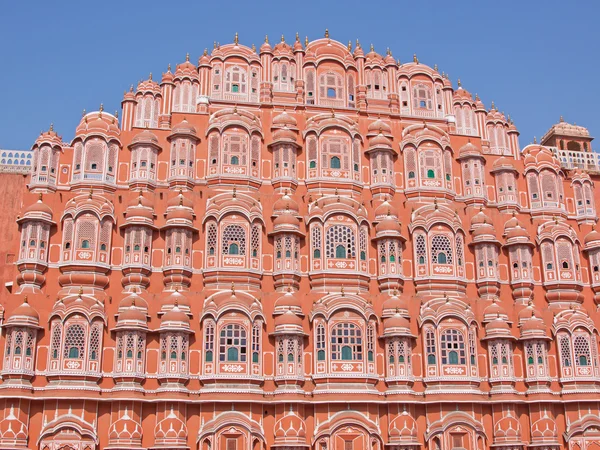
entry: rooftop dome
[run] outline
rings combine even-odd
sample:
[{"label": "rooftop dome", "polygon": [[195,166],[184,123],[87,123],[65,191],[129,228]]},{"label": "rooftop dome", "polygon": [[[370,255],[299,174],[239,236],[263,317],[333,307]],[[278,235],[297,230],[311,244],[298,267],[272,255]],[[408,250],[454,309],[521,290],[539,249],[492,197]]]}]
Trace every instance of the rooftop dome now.
[{"label": "rooftop dome", "polygon": [[273,125],[277,126],[295,128],[297,125],[297,121],[293,116],[289,114],[284,110],[283,112],[275,116],[272,121]]},{"label": "rooftop dome", "polygon": [[383,324],[384,336],[412,336],[410,329],[410,323],[407,318],[406,318],[399,313],[395,313],[393,316],[387,317],[383,319]]},{"label": "rooftop dome", "polygon": [[10,325],[39,326],[39,315],[37,311],[29,304],[27,296],[25,296],[21,305],[14,309],[8,318],[6,324],[10,326]]},{"label": "rooftop dome", "polygon": [[76,137],[78,136],[94,134],[99,134],[107,137],[108,138],[119,138],[120,132],[118,121],[116,117],[111,114],[104,112],[101,104],[100,110],[96,112],[92,112],[85,114],[76,129]]},{"label": "rooftop dome", "polygon": [[172,130],[171,136],[178,134],[187,135],[197,136],[197,132],[195,127],[191,124],[184,118],[181,122],[173,127]]},{"label": "rooftop dome", "polygon": [[368,131],[369,133],[380,134],[391,134],[392,131],[391,126],[379,118],[378,119],[371,123],[368,127]]},{"label": "rooftop dome", "polygon": [[458,156],[459,159],[471,156],[482,157],[482,154],[480,149],[474,145],[469,141],[459,149]]},{"label": "rooftop dome", "polygon": [[551,127],[544,135],[541,140],[541,142],[545,142],[551,135],[556,135],[570,137],[580,137],[589,138],[590,136],[588,129],[586,127],[575,125],[577,124],[571,124],[565,121],[561,115],[559,122],[551,126]]},{"label": "rooftop dome", "polygon": [[48,215],[52,218],[53,213],[51,208],[43,202],[43,198],[41,194],[40,194],[37,201],[25,209],[24,214],[27,215],[44,214]]},{"label": "rooftop dome", "polygon": [[274,212],[280,212],[289,211],[295,213],[299,212],[299,207],[297,202],[287,193],[285,195],[276,200],[273,206]]},{"label": "rooftop dome", "polygon": [[389,216],[398,217],[398,212],[397,208],[386,199],[379,205],[375,209],[375,215],[376,219],[380,219]]},{"label": "rooftop dome", "polygon": [[132,145],[135,144],[141,143],[158,145],[158,139],[154,133],[147,129],[144,129],[144,130],[138,133],[133,137],[132,141]]}]

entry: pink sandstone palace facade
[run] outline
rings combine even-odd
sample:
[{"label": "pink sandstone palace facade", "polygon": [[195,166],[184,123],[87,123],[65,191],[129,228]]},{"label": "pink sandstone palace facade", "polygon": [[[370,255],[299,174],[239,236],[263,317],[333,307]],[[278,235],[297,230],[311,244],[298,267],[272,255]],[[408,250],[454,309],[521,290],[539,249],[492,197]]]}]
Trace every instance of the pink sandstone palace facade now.
[{"label": "pink sandstone palace facade", "polygon": [[31,173],[10,241],[16,269],[3,292],[0,403],[0,449],[83,450],[159,449],[242,450],[282,449],[349,450],[511,450],[600,449],[600,361],[598,357],[600,285],[600,233],[595,230],[600,171],[587,129],[560,120],[538,143],[519,148],[517,127],[505,115],[417,59],[407,63],[331,39],[327,32],[324,38],[250,48],[239,43],[215,46],[194,64],[188,58],[157,82],[150,77],[123,95],[121,116],[101,110],[84,114],[69,143],[51,128],[36,139]]}]

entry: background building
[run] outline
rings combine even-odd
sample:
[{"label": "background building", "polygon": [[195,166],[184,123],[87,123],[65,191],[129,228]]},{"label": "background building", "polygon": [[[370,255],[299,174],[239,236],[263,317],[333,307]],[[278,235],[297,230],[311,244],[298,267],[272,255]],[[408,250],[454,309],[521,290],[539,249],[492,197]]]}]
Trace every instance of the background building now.
[{"label": "background building", "polygon": [[157,81],[150,78],[125,94],[120,118],[101,109],[85,114],[68,144],[52,129],[41,134],[33,146],[32,168],[23,208],[12,230],[21,232],[12,245],[17,256],[15,286],[5,298],[4,349],[0,403],[0,448],[78,449],[184,449],[255,450],[267,448],[364,449],[585,449],[600,447],[600,362],[598,358],[597,303],[600,299],[600,234],[596,230],[595,155],[586,129],[560,121],[544,136],[542,143],[519,148],[517,127],[493,104],[489,106],[417,59],[401,65],[392,57],[333,40],[326,37],[312,42],[265,44],[258,50],[237,43],[217,46],[194,64],[187,59]]}]

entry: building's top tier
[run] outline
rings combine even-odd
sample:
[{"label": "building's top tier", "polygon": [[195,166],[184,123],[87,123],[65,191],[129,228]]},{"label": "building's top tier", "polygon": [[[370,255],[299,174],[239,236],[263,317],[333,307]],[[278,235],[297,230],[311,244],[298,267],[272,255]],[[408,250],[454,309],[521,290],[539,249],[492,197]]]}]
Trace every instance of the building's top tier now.
[{"label": "building's top tier", "polygon": [[541,140],[541,144],[552,147],[556,147],[560,150],[577,151],[584,151],[589,152],[592,150],[591,146],[591,142],[594,138],[590,136],[588,129],[584,127],[564,121],[563,117],[561,115],[559,122],[551,126],[551,127],[544,135]]}]

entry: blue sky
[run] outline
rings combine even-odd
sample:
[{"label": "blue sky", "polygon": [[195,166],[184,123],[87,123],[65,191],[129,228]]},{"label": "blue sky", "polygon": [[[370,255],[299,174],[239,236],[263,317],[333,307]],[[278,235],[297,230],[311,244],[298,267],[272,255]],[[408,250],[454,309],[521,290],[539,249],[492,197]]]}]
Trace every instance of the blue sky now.
[{"label": "blue sky", "polygon": [[475,0],[435,1],[413,0],[346,1],[306,0],[293,2],[233,1],[101,1],[5,1],[0,2],[0,148],[20,149],[30,147],[41,130],[46,130],[51,122],[65,140],[70,140],[83,110],[96,110],[101,102],[109,113],[120,108],[123,91],[152,72],[157,80],[170,62],[173,66],[183,61],[188,51],[193,62],[215,41],[230,43],[237,31],[242,44],[260,46],[266,33],[274,43],[284,34],[289,43],[297,32],[312,39],[323,37],[325,28],[329,29],[331,37],[345,43],[358,38],[365,49],[372,43],[380,54],[389,46],[395,57],[408,62],[416,52],[421,61],[449,74],[456,87],[457,77],[472,94],[478,93],[487,106],[494,100],[498,108],[511,116],[521,133],[521,147],[542,135],[562,114],[567,121],[587,126],[593,135],[600,136],[600,90],[597,85],[600,74],[600,28],[597,23],[600,3],[592,1]]}]

